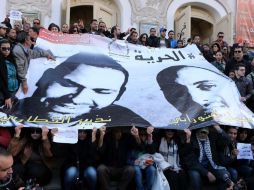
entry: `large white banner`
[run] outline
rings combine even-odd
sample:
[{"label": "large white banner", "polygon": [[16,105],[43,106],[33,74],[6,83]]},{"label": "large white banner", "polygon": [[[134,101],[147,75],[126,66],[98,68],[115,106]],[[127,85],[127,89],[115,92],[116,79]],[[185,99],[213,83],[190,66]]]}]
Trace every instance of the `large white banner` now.
[{"label": "large white banner", "polygon": [[234,82],[205,60],[195,45],[190,45],[182,49],[149,48],[142,46],[130,44],[124,41],[118,41],[92,34],[74,35],[67,35],[52,33],[43,29],[37,42],[37,47],[50,51],[56,56],[56,61],[50,61],[43,58],[31,60],[27,77],[29,89],[28,95],[18,92],[19,102],[10,110],[2,112],[0,119],[1,125],[12,126],[21,123],[27,126],[39,126],[46,125],[50,127],[71,127],[84,128],[98,124],[109,126],[128,126],[133,125],[145,127],[151,125],[155,127],[178,129],[204,127],[215,123],[250,128],[254,127],[254,115],[240,100],[240,95]]}]

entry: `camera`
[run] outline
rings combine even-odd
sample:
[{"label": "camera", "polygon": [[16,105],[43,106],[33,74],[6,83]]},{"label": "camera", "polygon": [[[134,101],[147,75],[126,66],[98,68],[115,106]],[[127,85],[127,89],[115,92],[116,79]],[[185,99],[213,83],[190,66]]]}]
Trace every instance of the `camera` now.
[{"label": "camera", "polygon": [[25,190],[43,190],[43,188],[42,187],[38,187],[36,184],[36,179],[30,179],[26,181],[26,183]]}]

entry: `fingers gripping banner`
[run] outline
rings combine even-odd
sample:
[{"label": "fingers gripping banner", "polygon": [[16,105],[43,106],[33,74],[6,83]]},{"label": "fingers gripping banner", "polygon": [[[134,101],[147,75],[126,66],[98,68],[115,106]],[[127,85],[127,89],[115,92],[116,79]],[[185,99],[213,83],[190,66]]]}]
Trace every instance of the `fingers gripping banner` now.
[{"label": "fingers gripping banner", "polygon": [[195,45],[190,45],[182,49],[170,49],[148,48],[142,46],[129,44],[124,41],[116,41],[100,36],[87,34],[81,35],[67,35],[51,33],[43,29],[37,42],[37,47],[52,52],[56,58],[56,61],[50,61],[45,58],[31,60],[27,76],[28,84],[28,94],[24,95],[20,90],[17,94],[18,100],[10,110],[2,108],[0,120],[2,126],[12,126],[21,123],[27,126],[40,126],[45,125],[51,127],[85,127],[96,124],[104,124],[108,126],[128,126],[133,125],[145,127],[151,125],[155,127],[176,129],[197,128],[217,123],[250,128],[254,126],[254,115],[240,100],[240,95],[234,82],[205,60]]}]

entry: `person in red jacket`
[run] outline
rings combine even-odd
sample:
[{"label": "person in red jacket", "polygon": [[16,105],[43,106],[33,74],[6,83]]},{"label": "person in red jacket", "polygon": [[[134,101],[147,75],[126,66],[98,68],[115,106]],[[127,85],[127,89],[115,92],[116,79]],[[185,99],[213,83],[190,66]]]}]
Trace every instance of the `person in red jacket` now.
[{"label": "person in red jacket", "polygon": [[9,144],[11,139],[11,135],[9,130],[8,128],[0,127],[0,147],[7,148]]}]

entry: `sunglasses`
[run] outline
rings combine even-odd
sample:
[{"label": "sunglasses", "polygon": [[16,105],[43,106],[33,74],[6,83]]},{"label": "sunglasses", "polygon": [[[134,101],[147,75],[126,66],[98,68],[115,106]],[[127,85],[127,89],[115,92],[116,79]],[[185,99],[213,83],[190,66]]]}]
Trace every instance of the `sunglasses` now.
[{"label": "sunglasses", "polygon": [[79,32],[76,30],[72,31],[75,32]]},{"label": "sunglasses", "polygon": [[10,48],[8,47],[1,47],[1,50],[4,51],[10,51]]},{"label": "sunglasses", "polygon": [[219,36],[219,38],[224,38],[224,36]]},{"label": "sunglasses", "polygon": [[35,134],[41,134],[42,133],[41,129],[37,128],[39,129],[31,129],[31,134],[37,133]]},{"label": "sunglasses", "polygon": [[234,51],[234,53],[242,53],[242,51],[238,50],[240,51]]},{"label": "sunglasses", "polygon": [[34,25],[39,25],[41,23],[37,22],[33,22]]}]

